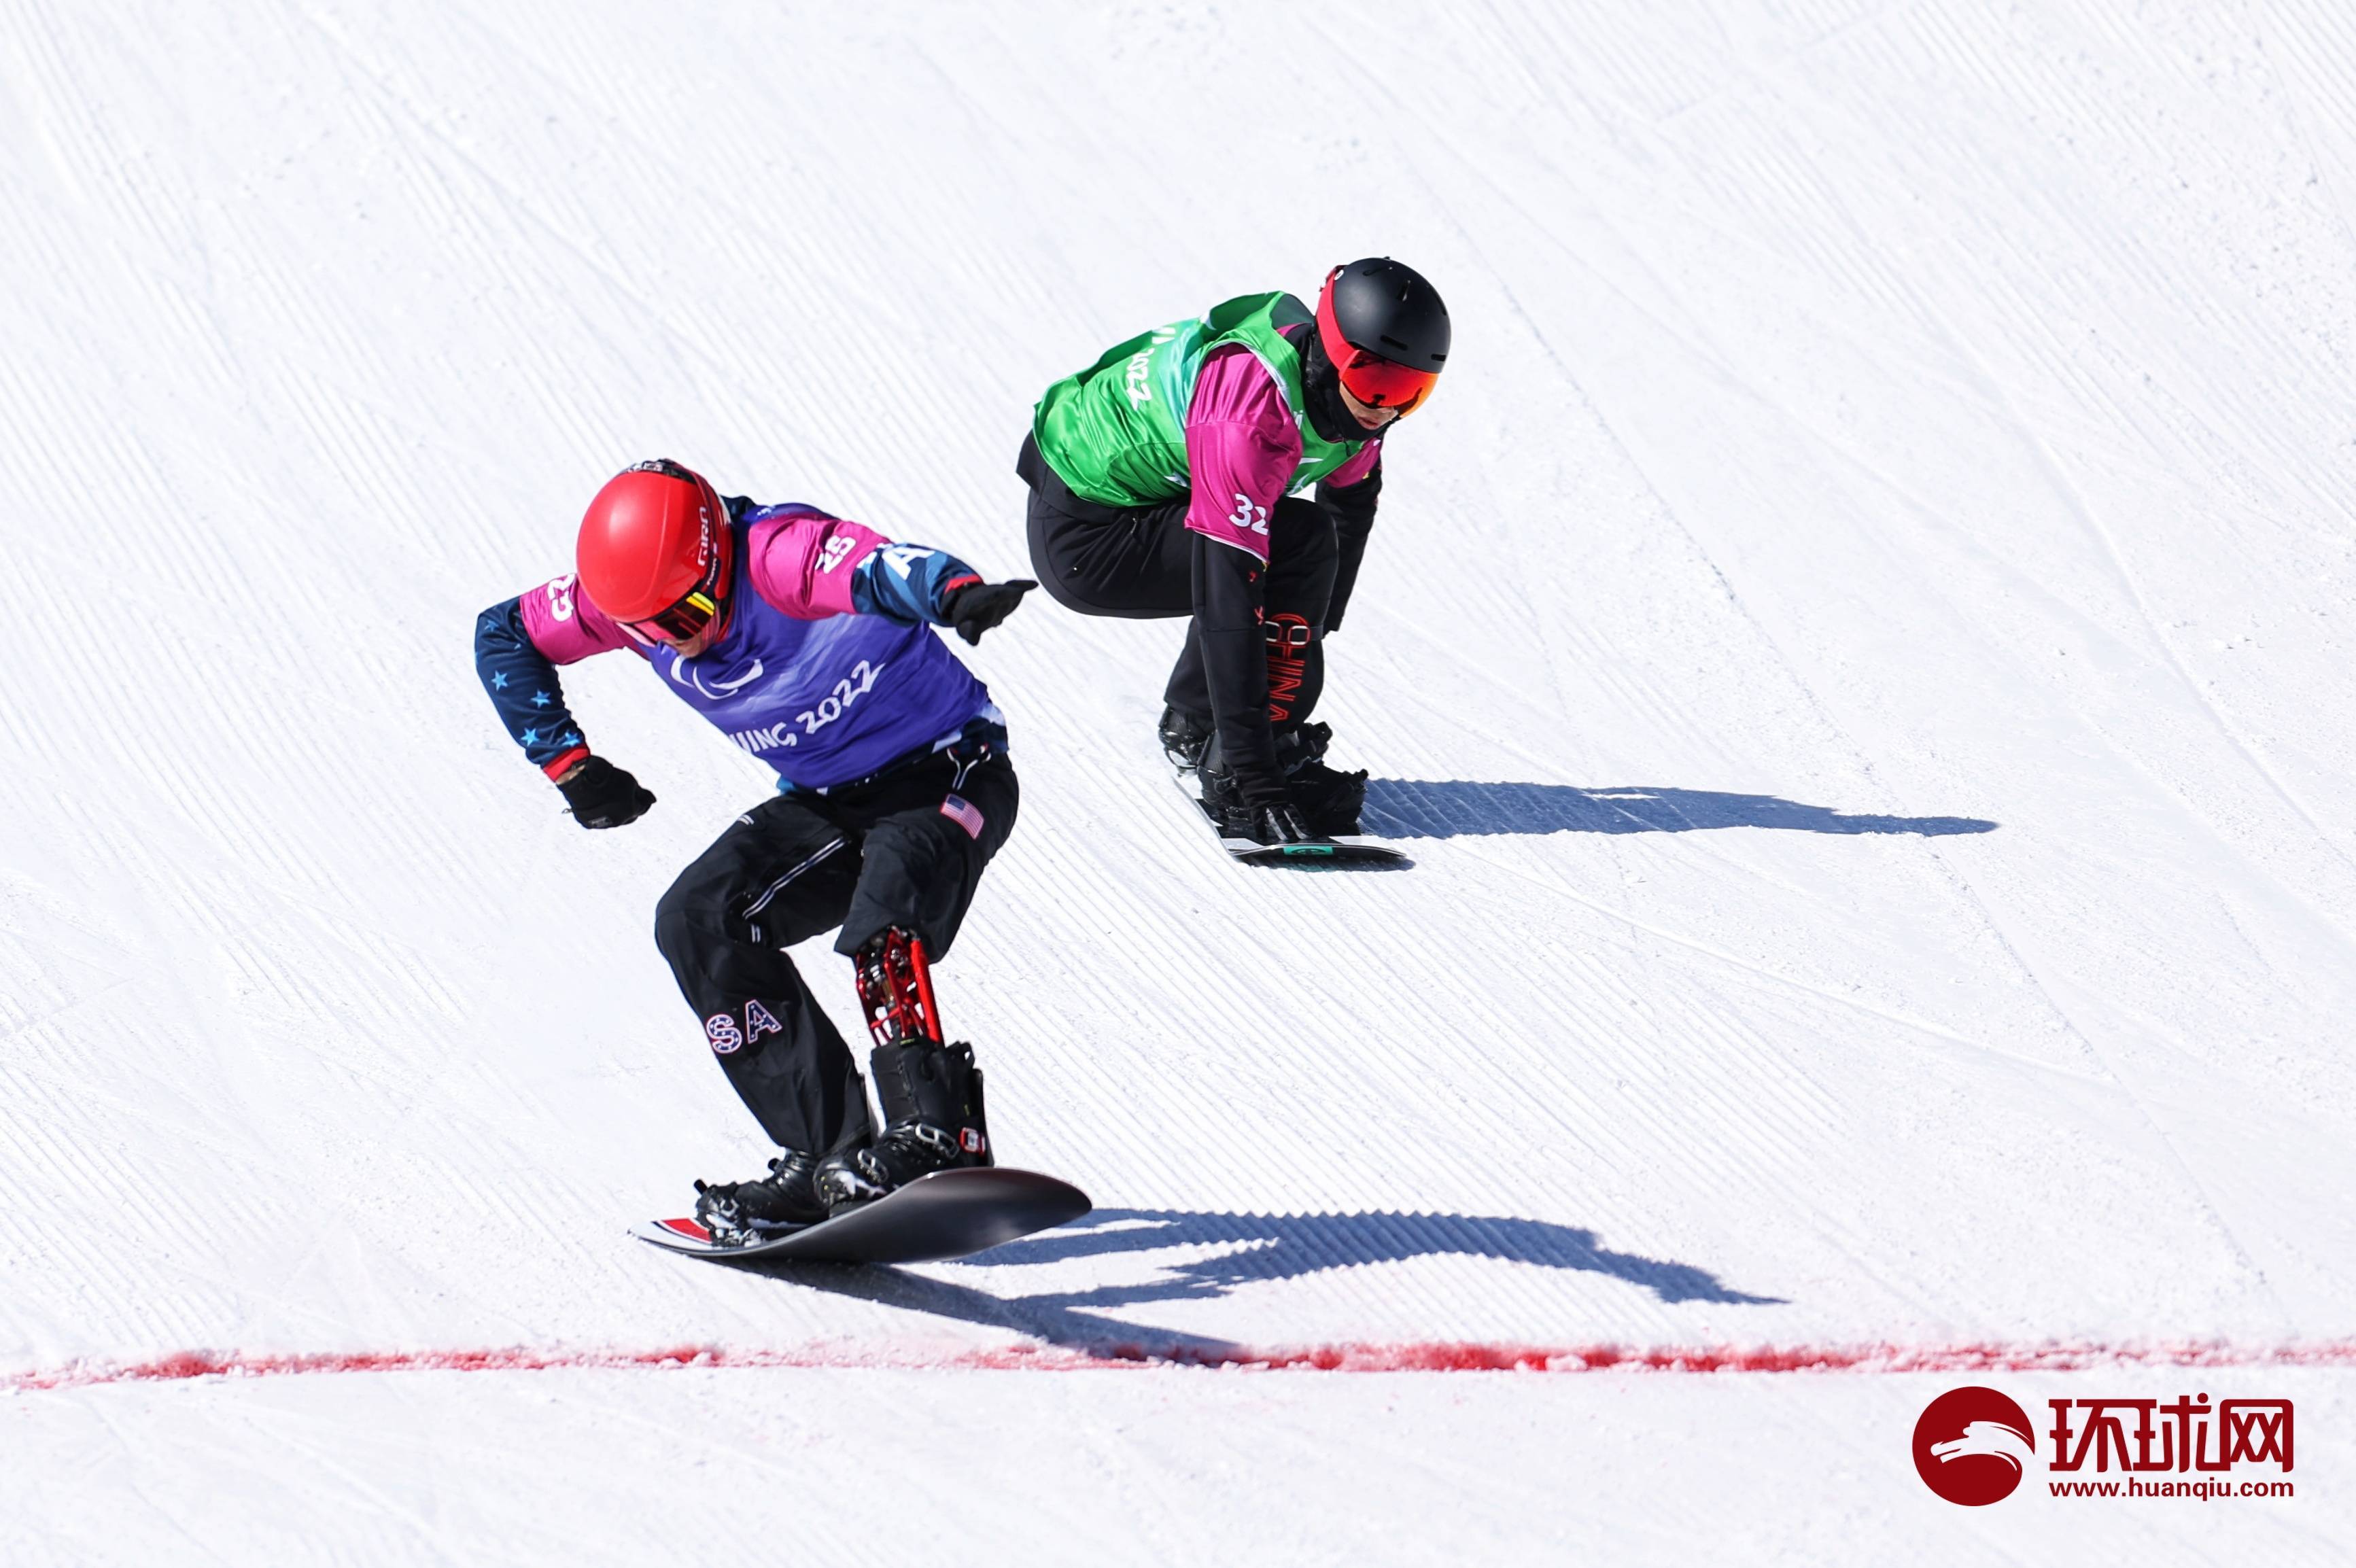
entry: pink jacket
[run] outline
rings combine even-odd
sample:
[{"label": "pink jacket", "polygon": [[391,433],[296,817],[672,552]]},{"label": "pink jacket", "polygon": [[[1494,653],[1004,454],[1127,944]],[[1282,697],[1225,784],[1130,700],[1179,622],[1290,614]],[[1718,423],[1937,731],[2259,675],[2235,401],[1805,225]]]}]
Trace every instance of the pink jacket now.
[{"label": "pink jacket", "polygon": [[[1214,350],[1202,365],[1184,428],[1193,494],[1185,527],[1267,561],[1269,549],[1267,530],[1269,512],[1283,498],[1304,450],[1295,419],[1277,381],[1248,347],[1231,344]],[[1380,439],[1370,439],[1364,449],[1324,481],[1338,487],[1357,484],[1372,472],[1380,459]]]}]

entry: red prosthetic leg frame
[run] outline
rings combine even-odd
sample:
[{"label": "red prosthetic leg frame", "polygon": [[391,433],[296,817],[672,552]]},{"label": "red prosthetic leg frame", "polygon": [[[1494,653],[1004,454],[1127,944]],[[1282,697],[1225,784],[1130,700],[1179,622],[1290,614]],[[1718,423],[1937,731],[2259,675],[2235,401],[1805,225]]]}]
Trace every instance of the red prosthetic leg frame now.
[{"label": "red prosthetic leg frame", "polygon": [[856,984],[872,1040],[878,1048],[917,1040],[944,1043],[922,938],[894,926],[864,944],[854,957]]},{"label": "red prosthetic leg frame", "polygon": [[913,933],[893,926],[862,946],[854,958],[856,985],[874,1049],[871,1062],[888,1125],[920,1120],[954,1139],[956,1164],[993,1165],[982,1095],[982,1078],[969,1043],[945,1043],[924,943]]}]

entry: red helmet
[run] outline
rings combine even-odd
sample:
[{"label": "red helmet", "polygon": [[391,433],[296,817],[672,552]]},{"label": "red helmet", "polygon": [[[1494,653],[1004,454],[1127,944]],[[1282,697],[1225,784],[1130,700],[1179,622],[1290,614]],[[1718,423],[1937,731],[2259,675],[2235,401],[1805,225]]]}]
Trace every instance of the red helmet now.
[{"label": "red helmet", "polygon": [[687,642],[703,631],[723,613],[733,550],[727,509],[708,480],[666,458],[637,464],[610,480],[593,499],[584,516],[575,550],[581,587],[593,603],[641,641]]}]

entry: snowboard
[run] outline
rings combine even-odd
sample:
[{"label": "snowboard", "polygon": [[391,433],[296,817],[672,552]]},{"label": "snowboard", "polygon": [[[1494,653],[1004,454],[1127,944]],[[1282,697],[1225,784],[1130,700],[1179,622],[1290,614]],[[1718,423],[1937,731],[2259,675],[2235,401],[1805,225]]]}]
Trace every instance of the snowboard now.
[{"label": "snowboard", "polygon": [[1229,857],[1240,864],[1306,866],[1353,864],[1367,866],[1412,864],[1408,856],[1395,849],[1357,837],[1342,837],[1296,844],[1263,844],[1249,838],[1230,837],[1221,834],[1216,819],[1202,801],[1194,770],[1173,769],[1173,779],[1199,819],[1210,827]]},{"label": "snowboard", "polygon": [[720,1245],[693,1218],[652,1221],[637,1232],[641,1239],[675,1253],[725,1261],[772,1259],[873,1264],[924,1263],[963,1257],[1023,1236],[1068,1222],[1090,1211],[1090,1200],[1080,1189],[1056,1179],[1031,1171],[984,1168],[936,1171],[839,1216],[741,1246]]}]

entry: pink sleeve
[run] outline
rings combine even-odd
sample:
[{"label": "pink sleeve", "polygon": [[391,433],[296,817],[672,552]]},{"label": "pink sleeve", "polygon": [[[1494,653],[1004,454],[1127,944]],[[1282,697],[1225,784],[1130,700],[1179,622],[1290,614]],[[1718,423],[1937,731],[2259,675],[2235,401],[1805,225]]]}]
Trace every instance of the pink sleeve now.
[{"label": "pink sleeve", "polygon": [[534,647],[557,666],[570,664],[599,653],[626,647],[637,650],[635,642],[577,589],[576,574],[567,573],[521,595],[520,608],[526,632]]},{"label": "pink sleeve", "polygon": [[1300,464],[1302,447],[1293,419],[1273,378],[1248,348],[1234,344],[1213,351],[1202,367],[1186,420],[1185,437],[1193,490],[1186,528],[1267,560],[1269,554],[1268,518]]},{"label": "pink sleeve", "polygon": [[1322,483],[1338,488],[1357,485],[1369,475],[1379,463],[1381,453],[1381,443],[1379,438],[1371,440],[1355,455],[1327,476]]},{"label": "pink sleeve", "polygon": [[750,582],[765,600],[785,613],[798,619],[813,620],[854,613],[852,581],[856,566],[889,540],[862,525],[809,511],[756,523],[749,534]]}]

